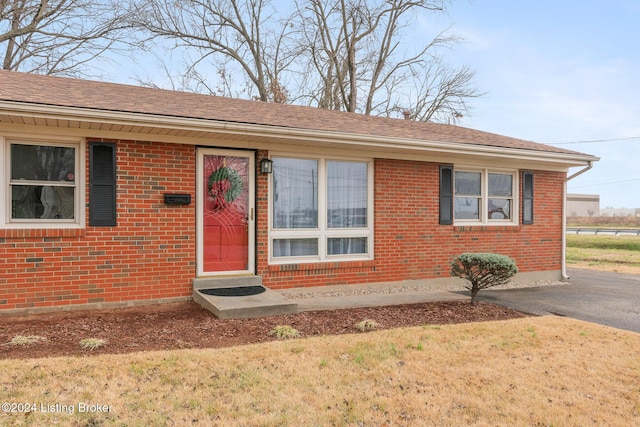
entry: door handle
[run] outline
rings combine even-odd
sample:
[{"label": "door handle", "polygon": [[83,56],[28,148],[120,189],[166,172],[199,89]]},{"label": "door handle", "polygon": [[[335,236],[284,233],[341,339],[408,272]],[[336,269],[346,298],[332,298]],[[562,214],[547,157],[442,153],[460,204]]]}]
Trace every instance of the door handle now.
[{"label": "door handle", "polygon": [[249,215],[247,215],[244,217],[243,217],[242,221],[244,224],[248,224],[249,221],[253,221],[254,217],[254,209],[252,208],[251,207]]}]

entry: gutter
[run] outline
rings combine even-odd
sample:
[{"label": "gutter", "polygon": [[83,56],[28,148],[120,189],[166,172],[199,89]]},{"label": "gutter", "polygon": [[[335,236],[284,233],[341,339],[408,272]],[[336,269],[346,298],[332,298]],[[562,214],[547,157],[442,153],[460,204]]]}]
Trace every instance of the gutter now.
[{"label": "gutter", "polygon": [[[333,131],[324,131],[249,123],[231,122],[217,120],[167,116],[144,113],[139,113],[26,103],[0,100],[0,113],[52,120],[87,122],[132,127],[131,132],[142,135],[141,128],[160,128],[181,131],[206,132],[278,139],[285,142],[302,140],[314,144],[328,144],[347,145],[355,148],[410,151],[415,152],[431,151],[448,155],[462,155],[480,156],[528,161],[538,161],[565,167],[579,166],[594,159],[593,156],[580,153],[568,153],[496,146],[458,142],[448,142],[408,138],[357,134],[349,134]],[[91,128],[95,133],[101,130]],[[162,134],[150,133],[156,137]]]},{"label": "gutter", "polygon": [[593,168],[593,161],[588,161],[588,165],[584,168],[569,176],[564,180],[563,187],[562,204],[563,202],[562,215],[562,262],[561,273],[563,281],[569,279],[566,269],[566,257],[567,235],[567,218],[566,214],[567,200],[567,182]]}]

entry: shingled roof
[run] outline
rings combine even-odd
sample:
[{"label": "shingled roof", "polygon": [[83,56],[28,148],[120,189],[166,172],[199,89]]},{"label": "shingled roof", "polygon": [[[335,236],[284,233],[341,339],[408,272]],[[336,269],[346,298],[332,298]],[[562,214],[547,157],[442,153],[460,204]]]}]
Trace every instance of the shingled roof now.
[{"label": "shingled roof", "polygon": [[530,150],[540,152],[587,156],[581,153],[547,145],[453,125],[420,122],[319,109],[310,107],[269,103],[127,85],[22,73],[0,70],[0,100],[18,103],[77,108],[108,112],[115,112],[246,124],[302,130],[330,132],[362,136],[400,138],[410,140],[429,141]]}]

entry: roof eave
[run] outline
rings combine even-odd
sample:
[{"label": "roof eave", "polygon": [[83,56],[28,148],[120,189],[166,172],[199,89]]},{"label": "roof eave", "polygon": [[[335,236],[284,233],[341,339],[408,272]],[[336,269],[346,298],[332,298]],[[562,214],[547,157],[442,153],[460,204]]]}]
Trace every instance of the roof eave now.
[{"label": "roof eave", "polygon": [[444,154],[489,157],[549,163],[562,167],[574,167],[585,166],[600,159],[598,157],[577,153],[566,153],[493,146],[450,141],[445,142],[410,138],[392,138],[385,136],[355,134],[290,127],[272,126],[259,124],[232,122],[208,119],[159,115],[39,104],[10,101],[0,101],[0,114],[5,114],[49,120],[60,120],[99,123],[108,125],[127,126],[146,128],[180,130],[220,134],[249,136],[267,138],[271,140],[312,142],[319,145],[336,145],[399,152],[431,152]]}]

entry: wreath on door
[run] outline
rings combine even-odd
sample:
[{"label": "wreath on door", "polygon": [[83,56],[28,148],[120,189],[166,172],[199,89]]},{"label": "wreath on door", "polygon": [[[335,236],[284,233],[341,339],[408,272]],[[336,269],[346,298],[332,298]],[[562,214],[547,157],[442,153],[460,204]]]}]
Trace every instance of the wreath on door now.
[{"label": "wreath on door", "polygon": [[242,192],[243,188],[242,179],[236,170],[225,166],[223,166],[213,171],[208,178],[208,195],[213,198],[213,205],[214,209],[223,209],[227,204],[232,202],[238,198]]}]

